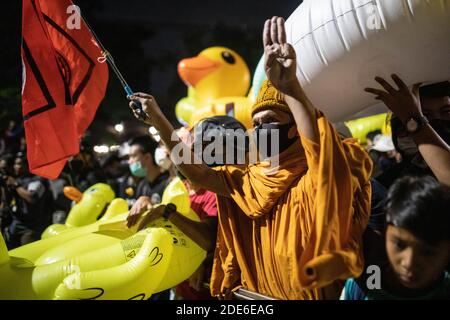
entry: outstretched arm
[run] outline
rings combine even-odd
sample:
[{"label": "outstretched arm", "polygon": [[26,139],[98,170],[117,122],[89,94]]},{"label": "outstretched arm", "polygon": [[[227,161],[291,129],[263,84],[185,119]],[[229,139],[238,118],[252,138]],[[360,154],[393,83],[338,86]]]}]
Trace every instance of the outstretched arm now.
[{"label": "outstretched arm", "polygon": [[290,44],[286,42],[286,35],[284,18],[279,17],[272,17],[272,19],[266,20],[264,28],[263,38],[265,57],[265,70],[268,79],[279,91],[285,95],[285,100],[289,107],[294,117],[299,132],[305,137],[317,143],[319,142],[319,137],[316,119],[317,115],[317,110],[308,98],[302,88],[296,76],[296,54],[294,49]]},{"label": "outstretched arm", "polygon": [[[200,222],[194,221],[177,212],[172,212],[169,217],[169,221],[171,222],[203,249],[208,252],[212,252],[214,250],[217,230],[217,218],[209,218]],[[162,217],[166,205],[161,205],[150,210],[139,224],[138,229],[140,230],[146,227],[151,222]]]},{"label": "outstretched arm", "polygon": [[[420,84],[415,84],[411,91],[406,85],[399,76],[394,74],[392,78],[398,87],[397,89],[390,85],[387,81],[380,77],[374,78],[385,90],[370,88],[366,88],[365,91],[376,95],[375,99],[383,101],[388,108],[405,124],[412,116],[423,116],[419,96],[419,88]],[[420,152],[424,159],[439,181],[450,186],[450,148],[428,123],[417,132],[411,135],[418,146]]]},{"label": "outstretched arm", "polygon": [[[194,154],[186,145],[184,145],[182,153],[188,153],[186,159],[190,159],[189,163],[185,163],[177,164],[177,167],[188,180],[200,187],[221,195],[228,196],[227,189],[219,177],[217,172],[210,168],[199,159]],[[161,138],[171,153],[172,157],[177,156],[176,152],[172,153],[177,145],[184,144],[179,137],[171,124],[162,112],[153,96],[143,93],[135,93],[131,98],[132,101],[138,101],[143,105],[143,110],[148,116],[144,123],[155,127],[158,131]],[[140,118],[135,113],[136,118]],[[179,155],[184,158],[182,154]]]}]

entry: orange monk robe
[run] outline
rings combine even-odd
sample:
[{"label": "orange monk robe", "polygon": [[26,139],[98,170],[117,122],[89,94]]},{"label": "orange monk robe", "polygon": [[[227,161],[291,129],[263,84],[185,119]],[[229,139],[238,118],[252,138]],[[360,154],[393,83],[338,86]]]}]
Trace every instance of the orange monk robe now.
[{"label": "orange monk robe", "polygon": [[246,166],[229,165],[216,168],[232,197],[218,196],[219,220],[218,235],[211,281],[211,294],[216,295],[242,286],[250,290],[281,299],[314,299],[337,298],[340,290],[335,281],[359,276],[363,269],[362,235],[367,225],[370,212],[371,187],[369,180],[372,169],[372,162],[366,152],[352,139],[342,140],[323,115],[319,114],[317,121],[320,134],[320,145],[304,137],[280,155],[280,166],[275,174],[269,176],[262,173],[266,168],[262,163]]}]

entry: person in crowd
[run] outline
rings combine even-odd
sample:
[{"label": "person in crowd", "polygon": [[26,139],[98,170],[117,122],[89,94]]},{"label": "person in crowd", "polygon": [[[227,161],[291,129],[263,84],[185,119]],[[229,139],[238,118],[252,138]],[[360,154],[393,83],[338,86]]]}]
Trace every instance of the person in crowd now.
[{"label": "person in crowd", "polygon": [[373,275],[379,279],[348,279],[341,298],[345,300],[375,300],[416,299],[420,300],[433,299],[450,299],[450,276],[446,270],[450,262],[450,216],[447,211],[450,204],[450,187],[440,184],[432,176],[420,177],[413,177],[407,176],[396,181],[389,190],[385,208],[387,224],[385,239],[385,249],[387,260],[379,265],[381,273]]},{"label": "person in crowd", "polygon": [[2,154],[0,158],[0,173],[4,176],[12,176],[14,175],[13,168],[14,157],[13,155],[9,153],[4,153],[6,154]]},{"label": "person in crowd", "polygon": [[[180,179],[182,179],[189,193],[191,207],[198,215],[202,222],[196,222],[186,218],[177,212],[171,213],[168,218],[174,224],[207,252],[207,258],[191,277],[186,281],[177,286],[176,291],[176,297],[189,300],[211,299],[211,295],[209,291],[203,287],[205,281],[209,282],[211,271],[213,256],[216,242],[217,226],[217,214],[216,195],[190,182],[179,172]],[[196,143],[202,143],[206,147],[215,141],[219,141],[222,145],[221,154],[216,154],[219,163],[222,163],[226,157],[226,143],[227,135],[230,136],[232,131],[234,136],[240,134],[245,137],[245,128],[240,122],[233,118],[228,116],[217,116],[215,117],[207,118],[196,124],[191,131],[183,128],[179,129],[178,133],[184,143],[193,151]],[[140,223],[140,228],[144,227],[151,221],[162,216],[167,206],[161,206],[150,211]],[[237,157],[238,148],[234,148],[232,153]],[[213,161],[209,166],[214,167],[219,164]]]},{"label": "person in crowd", "polygon": [[80,152],[75,156],[70,159],[67,166],[68,173],[72,176],[70,178],[71,182],[70,185],[74,186],[82,192],[97,183],[106,183],[106,177],[102,170],[99,162],[95,156],[93,152],[93,147],[91,143],[86,138],[81,141],[80,148]]},{"label": "person in crowd", "polygon": [[7,129],[5,130],[3,138],[5,143],[5,151],[9,153],[15,154],[20,151],[21,139],[23,135],[23,127],[20,122],[17,121],[13,119],[9,121]]},{"label": "person in crowd", "polygon": [[154,158],[157,165],[164,170],[169,172],[171,180],[177,176],[177,172],[176,167],[175,167],[170,159],[170,153],[167,148],[162,141],[161,142],[160,140],[159,145],[155,151]]},{"label": "person in crowd", "polygon": [[101,163],[101,167],[106,178],[106,182],[114,191],[116,196],[118,196],[120,191],[120,187],[121,179],[124,175],[123,169],[120,158],[117,154],[112,153],[103,159]]},{"label": "person in crowd", "polygon": [[[129,143],[130,147],[128,163],[130,171],[132,175],[141,178],[136,188],[133,192],[134,199],[137,199],[133,204],[129,212],[127,224],[129,227],[135,224],[137,220],[142,213],[151,209],[156,204],[161,202],[163,192],[170,181],[170,174],[158,166],[154,159],[155,150],[158,146],[157,142],[149,136],[140,136],[132,139]],[[170,296],[170,290],[166,290],[152,296],[151,300],[169,300]]]},{"label": "person in crowd", "polygon": [[134,225],[141,214],[149,209],[155,204],[159,204],[162,198],[162,194],[169,182],[169,173],[157,165],[154,159],[155,150],[158,146],[157,142],[148,136],[141,136],[135,138],[130,141],[130,150],[128,162],[131,174],[140,178],[142,178],[138,184],[134,193],[136,201],[130,209],[128,223],[129,226]]},{"label": "person in crowd", "polygon": [[4,154],[0,157],[0,233],[5,234],[7,227],[11,224],[12,220],[12,212],[11,208],[13,197],[12,198],[13,192],[8,186],[6,182],[7,182],[9,177],[14,175],[13,172],[13,163],[14,159],[13,155],[8,153]]},{"label": "person in crowd", "polygon": [[396,150],[390,135],[377,134],[373,139],[372,144],[368,149],[370,155],[374,163],[375,167],[374,171],[373,176],[376,177],[389,169],[401,161],[401,156]]},{"label": "person in crowd", "polygon": [[[254,131],[258,141],[268,134],[278,137],[273,144],[258,143],[261,162],[220,166],[212,169],[201,161],[177,164],[178,168],[188,180],[198,186],[216,193],[219,213],[218,235],[210,287],[212,295],[221,298],[230,298],[232,291],[242,287],[278,299],[337,299],[342,289],[341,279],[359,275],[363,269],[362,235],[367,225],[370,212],[370,179],[372,163],[368,155],[354,140],[342,140],[324,116],[306,96],[296,76],[296,55],[292,46],[287,43],[283,18],[274,17],[266,22],[264,30],[265,69],[268,80],[264,83],[252,108]],[[146,123],[155,126],[164,142],[172,152],[179,142],[170,123],[164,116],[154,98],[148,94],[136,93],[131,98],[130,107],[136,101],[140,102],[146,115]],[[192,151],[185,149],[192,159]]]},{"label": "person in crowd", "polygon": [[126,200],[130,208],[131,208],[136,201],[135,194],[137,187],[142,179],[145,179],[132,175],[129,169],[128,165],[124,168],[125,174],[118,180],[119,182],[119,191],[117,195],[117,196]]},{"label": "person in crowd", "polygon": [[367,149],[369,149],[373,146],[374,142],[373,142],[375,137],[378,135],[382,134],[381,130],[376,130],[369,132],[366,136],[366,141]]},{"label": "person in crowd", "polygon": [[118,151],[118,156],[120,160],[120,165],[122,169],[123,175],[117,179],[118,181],[118,192],[116,196],[126,200],[130,208],[136,202],[135,193],[136,189],[139,183],[143,178],[141,178],[131,174],[128,160],[129,158],[129,149],[130,151],[129,141],[128,141],[121,144]]},{"label": "person in crowd", "polygon": [[388,186],[399,177],[409,174],[433,174],[439,181],[450,186],[450,81],[420,87],[420,84],[415,84],[410,90],[400,77],[394,74],[392,78],[397,87],[395,88],[383,78],[377,76],[375,80],[385,89],[365,88],[366,91],[376,95],[375,99],[383,101],[396,117],[393,117],[391,123],[393,135],[393,141],[397,150],[401,153],[403,160],[398,166],[394,166],[378,179],[383,185]]},{"label": "person in crowd", "polygon": [[8,177],[6,184],[13,191],[12,222],[8,228],[7,233],[7,242],[9,249],[11,249],[40,239],[41,234],[47,226],[51,224],[54,210],[53,201],[53,197],[47,180],[29,173],[27,160],[23,157],[16,157],[14,164],[15,177]]}]

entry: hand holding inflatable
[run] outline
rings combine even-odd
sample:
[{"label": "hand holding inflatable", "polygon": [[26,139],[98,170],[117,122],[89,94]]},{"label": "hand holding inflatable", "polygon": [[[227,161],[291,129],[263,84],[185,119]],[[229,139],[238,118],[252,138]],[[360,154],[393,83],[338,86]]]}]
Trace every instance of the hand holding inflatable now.
[{"label": "hand holding inflatable", "polygon": [[152,209],[152,203],[150,198],[146,196],[142,196],[138,198],[138,199],[133,205],[129,212],[128,216],[127,217],[127,227],[131,227],[132,226],[137,222],[139,218],[144,212]]},{"label": "hand holding inflatable", "polygon": [[162,217],[165,209],[166,205],[160,205],[150,210],[147,214],[142,220],[139,224],[138,229],[139,230],[141,230],[145,228],[149,223]]},{"label": "hand holding inflatable", "polygon": [[413,86],[412,90],[410,90],[399,76],[393,73],[392,78],[398,87],[398,89],[396,89],[389,84],[386,80],[380,77],[376,77],[375,79],[386,91],[373,88],[366,88],[365,91],[376,95],[375,99],[383,101],[386,106],[405,123],[407,119],[413,116],[423,116],[421,109],[419,94],[420,83]]}]

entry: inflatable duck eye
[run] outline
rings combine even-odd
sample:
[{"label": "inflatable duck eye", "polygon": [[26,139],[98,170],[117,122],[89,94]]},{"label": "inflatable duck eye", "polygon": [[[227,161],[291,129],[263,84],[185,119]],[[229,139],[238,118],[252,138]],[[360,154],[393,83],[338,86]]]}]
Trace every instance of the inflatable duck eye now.
[{"label": "inflatable duck eye", "polygon": [[234,64],[236,61],[232,54],[226,51],[223,51],[221,54],[222,58],[228,63],[230,64]]}]

